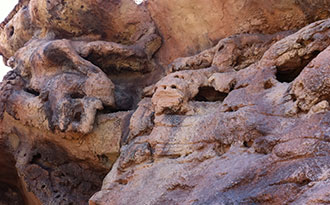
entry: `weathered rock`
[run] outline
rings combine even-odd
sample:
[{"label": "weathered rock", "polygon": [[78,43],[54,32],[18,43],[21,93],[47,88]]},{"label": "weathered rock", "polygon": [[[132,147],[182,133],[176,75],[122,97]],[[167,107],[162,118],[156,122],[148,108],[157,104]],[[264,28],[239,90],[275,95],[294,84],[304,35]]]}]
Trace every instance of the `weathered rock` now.
[{"label": "weathered rock", "polygon": [[0,204],[11,204],[140,204],[329,204],[330,124],[330,23],[329,2],[320,0],[278,1],[233,0],[200,2],[195,0],[174,2],[150,0],[137,6],[132,0],[95,1],[21,0],[0,27],[0,52],[12,69],[0,84]]},{"label": "weathered rock", "polygon": [[197,0],[182,0],[179,2],[174,2],[170,0],[148,0],[147,5],[152,17],[156,23],[164,39],[164,43],[158,55],[166,65],[179,57],[193,55],[210,47],[221,39],[237,33],[261,33],[268,34],[300,28],[317,20],[327,18],[329,15],[330,2],[322,0],[300,0],[296,1],[292,0],[287,1],[265,0],[226,0],[222,1],[212,0],[202,4]]},{"label": "weathered rock", "polygon": [[[328,48],[321,52],[316,58],[311,61],[297,78],[293,81],[291,93],[297,101],[297,105],[301,110],[306,111],[311,109],[314,105],[325,109],[330,105],[327,105],[330,100],[329,96],[330,88],[330,62],[329,58],[330,54],[330,48],[328,45]],[[317,108],[315,107],[313,112],[317,112]],[[322,100],[323,104],[315,105],[321,102]]]},{"label": "weathered rock", "polygon": [[[328,89],[329,53],[329,19],[310,25],[270,46],[263,56],[247,58],[245,62],[250,62],[237,71],[230,66],[224,71],[221,62],[228,62],[226,56],[232,56],[230,52],[220,54],[223,60],[218,62],[220,66],[212,65],[210,55],[205,55],[209,50],[195,56],[176,60],[170,65],[183,70],[168,74],[155,85],[155,90],[148,108],[145,103],[133,115],[136,122],[140,118],[152,120],[151,116],[142,111],[147,109],[156,113],[153,124],[145,123],[130,127],[132,133],[141,133],[121,149],[121,156],[105,179],[101,190],[90,199],[90,204],[246,204],[327,203],[329,191],[322,191],[328,189],[330,150],[329,139],[330,111],[328,106],[330,93]],[[298,77],[290,76],[292,82],[283,82],[280,75],[284,64],[279,62],[291,62],[288,68],[299,69]],[[223,99],[214,99],[212,93],[201,90],[205,85],[227,94]],[[307,33],[313,33],[314,38],[301,39],[306,47],[296,48],[292,47],[295,41]],[[280,48],[284,49],[282,53],[294,53],[284,56],[277,52]],[[195,97],[201,94],[205,95],[201,102]],[[301,88],[297,87],[298,83],[305,84]],[[315,110],[308,113],[313,104]],[[303,111],[300,106],[308,104]],[[206,56],[206,61],[199,60]],[[146,133],[139,130],[150,130]]]},{"label": "weathered rock", "polygon": [[[121,142],[129,133],[128,127],[131,114],[129,110],[135,108],[141,97],[142,89],[156,79],[152,79],[161,73],[153,59],[153,55],[161,45],[161,40],[149,15],[131,1],[109,2],[101,8],[100,3],[72,1],[68,2],[52,1],[21,1],[1,26],[0,51],[13,69],[4,79],[0,86],[0,133],[4,143],[10,143],[8,154],[12,153],[14,166],[5,170],[19,173],[17,182],[5,183],[3,188],[10,193],[17,190],[17,201],[21,195],[27,204],[56,204],[85,203],[100,188],[102,180],[119,155]],[[134,16],[140,14],[140,19],[136,20]],[[123,76],[131,75],[122,82]]]}]

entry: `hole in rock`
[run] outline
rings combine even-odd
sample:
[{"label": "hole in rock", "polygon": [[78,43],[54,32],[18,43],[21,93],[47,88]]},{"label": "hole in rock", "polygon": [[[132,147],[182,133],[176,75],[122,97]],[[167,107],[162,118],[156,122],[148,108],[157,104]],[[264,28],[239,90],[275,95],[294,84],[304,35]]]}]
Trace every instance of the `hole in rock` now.
[{"label": "hole in rock", "polygon": [[274,86],[271,80],[270,79],[264,82],[264,89],[269,89],[273,87]]},{"label": "hole in rock", "polygon": [[74,121],[79,122],[81,121],[81,112],[76,112],[74,116]]},{"label": "hole in rock", "polygon": [[311,181],[311,180],[307,178],[308,179],[305,179],[300,182],[297,183],[301,186],[304,186],[310,183]]},{"label": "hole in rock", "polygon": [[292,59],[284,64],[278,67],[277,66],[276,79],[280,82],[285,82],[289,83],[293,81],[301,72],[304,68],[306,66],[310,63],[310,61],[316,57],[316,56],[321,52],[316,50],[310,54],[297,59],[296,58]]},{"label": "hole in rock", "polygon": [[104,107],[103,110],[98,111],[99,113],[104,114],[119,112],[123,112],[131,110],[132,109],[119,108],[121,107],[117,108],[118,107],[114,108],[109,106],[102,106]]},{"label": "hole in rock", "polygon": [[253,141],[244,141],[243,144],[244,147],[249,148],[253,145]]},{"label": "hole in rock", "polygon": [[129,182],[125,179],[118,179],[117,182],[122,185],[127,185],[128,183]]},{"label": "hole in rock", "polygon": [[204,87],[200,87],[199,90],[198,94],[195,96],[193,100],[198,101],[212,101],[210,102],[218,101],[222,101],[226,98],[228,94],[227,93],[223,93],[215,90],[213,87],[206,86]]},{"label": "hole in rock", "polygon": [[104,109],[97,112],[105,114],[123,111],[128,111],[136,108],[138,103],[140,102],[143,90],[146,86],[151,84],[154,80],[150,78],[151,76],[149,73],[151,67],[148,62],[148,60],[143,57],[134,56],[125,56],[117,54],[101,53],[96,51],[92,51],[86,56],[81,56],[86,60],[99,67],[108,77],[115,85],[114,95],[115,103],[115,108],[111,107],[112,106],[103,105]]},{"label": "hole in rock", "polygon": [[31,164],[34,164],[38,162],[41,158],[41,154],[40,153],[36,153],[38,154],[33,155],[31,162]]},{"label": "hole in rock", "polygon": [[185,79],[184,76],[175,75],[174,78]]},{"label": "hole in rock", "polygon": [[76,99],[80,99],[84,97],[85,96],[79,93],[72,93],[70,96],[71,98]]},{"label": "hole in rock", "polygon": [[146,60],[144,59],[139,58],[135,56],[124,57],[119,54],[101,54],[93,52],[91,52],[87,57],[83,57],[84,59],[89,61],[100,68],[105,74],[110,75],[116,75],[121,74],[127,72],[142,72],[146,70],[148,66]]},{"label": "hole in rock", "polygon": [[25,88],[24,91],[31,94],[35,96],[39,96],[40,94],[41,93],[31,88]]},{"label": "hole in rock", "polygon": [[239,110],[239,107],[237,106],[231,106],[225,105],[228,106],[224,111],[225,112],[235,112]]},{"label": "hole in rock", "polygon": [[8,31],[9,37],[12,37],[14,35],[14,31],[15,31],[13,26],[12,26],[10,27],[9,27]]},{"label": "hole in rock", "polygon": [[276,76],[276,78],[278,81],[283,83],[284,82],[290,83],[291,82],[299,75],[303,68],[299,68],[299,69],[283,71],[277,71]]}]

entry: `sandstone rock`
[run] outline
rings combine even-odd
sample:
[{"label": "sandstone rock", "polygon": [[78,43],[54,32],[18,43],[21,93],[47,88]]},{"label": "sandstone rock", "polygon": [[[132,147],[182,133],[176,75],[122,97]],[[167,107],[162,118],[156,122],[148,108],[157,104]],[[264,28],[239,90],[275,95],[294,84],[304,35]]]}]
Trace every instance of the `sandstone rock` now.
[{"label": "sandstone rock", "polygon": [[319,0],[279,1],[232,0],[200,2],[195,0],[171,1],[148,0],[138,6],[131,0],[94,1],[21,0],[0,26],[0,52],[12,69],[0,84],[0,195],[0,204],[135,204],[329,204],[330,124],[330,77],[329,73],[330,35],[329,2]]},{"label": "sandstone rock", "polygon": [[[105,179],[101,190],[90,199],[90,204],[242,204],[324,203],[328,201],[327,192],[320,189],[328,189],[329,149],[329,118],[327,79],[328,63],[325,56],[328,56],[329,34],[328,19],[314,23],[270,46],[262,57],[246,59],[246,62],[251,62],[238,71],[232,69],[222,70],[215,65],[211,66],[212,57],[204,53],[213,53],[209,50],[195,56],[175,60],[171,66],[184,69],[168,74],[156,84],[151,104],[156,114],[152,124],[141,126],[151,131],[136,136],[122,149],[120,158]],[[292,53],[301,53],[306,62],[301,63],[301,59],[294,54],[286,57],[275,52],[282,48],[289,52],[296,49],[290,46],[305,33],[315,33],[315,39],[307,40],[306,48]],[[289,82],[282,82],[281,65],[286,64],[278,62],[287,62],[298,67],[287,66],[287,68],[297,69],[304,66],[300,74]],[[201,94],[202,86],[210,86],[219,91],[227,93],[224,99],[212,100],[212,94],[206,92],[202,102],[195,97]],[[298,103],[310,97],[311,106],[307,107],[307,112],[313,104],[313,111],[308,114],[304,110],[296,109],[295,115],[287,111],[292,110]],[[142,118],[151,119],[145,112],[146,102],[133,114],[136,119]],[[307,85],[301,89],[295,87],[300,81]],[[133,126],[131,132],[138,133],[141,127]],[[320,54],[309,55],[316,50],[320,51]],[[220,55],[225,59],[230,53]],[[306,79],[314,79],[314,74],[318,82]],[[205,57],[206,61],[199,60]]]},{"label": "sandstone rock", "polygon": [[321,52],[314,60],[310,62],[298,77],[299,78],[295,79],[292,85],[292,90],[291,92],[294,96],[297,101],[297,105],[302,111],[310,110],[312,106],[322,101],[324,105],[318,105],[325,108],[329,106],[326,105],[330,99],[328,94],[330,89],[330,63],[329,59],[330,51],[330,46],[328,48]]},{"label": "sandstone rock", "polygon": [[148,0],[147,5],[152,17],[156,23],[164,39],[164,44],[158,54],[165,64],[172,62],[175,58],[193,55],[212,46],[216,42],[223,38],[239,33],[273,33],[300,28],[317,20],[327,18],[329,14],[330,3],[328,1],[316,0],[283,1],[279,2],[274,0],[250,0],[246,1],[240,0],[228,0],[222,1],[212,0],[202,5],[199,0],[183,0],[179,2],[175,2],[171,0],[165,0],[161,1],[155,0]]}]

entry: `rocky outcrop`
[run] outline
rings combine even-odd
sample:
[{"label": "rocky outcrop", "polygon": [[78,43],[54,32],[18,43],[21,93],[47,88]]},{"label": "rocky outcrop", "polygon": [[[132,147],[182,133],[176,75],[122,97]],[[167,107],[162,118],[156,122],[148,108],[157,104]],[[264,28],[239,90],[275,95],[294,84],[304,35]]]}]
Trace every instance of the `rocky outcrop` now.
[{"label": "rocky outcrop", "polygon": [[0,167],[0,203],[9,204],[107,204],[314,204],[329,203],[329,178],[330,147],[329,142],[330,104],[330,4],[326,1],[242,1],[238,0],[210,1],[205,5],[193,0],[176,2],[150,0],[140,5],[128,0],[93,1],[22,0],[1,25],[0,38],[0,52],[12,70],[4,78],[0,85]]},{"label": "rocky outcrop", "polygon": [[[91,1],[21,1],[2,26],[0,51],[13,70],[6,75],[0,87],[0,116],[1,120],[0,135],[7,152],[1,156],[9,156],[13,158],[5,171],[15,173],[16,179],[4,184],[4,190],[7,186],[10,193],[17,190],[17,199],[30,204],[84,204],[100,188],[103,178],[118,157],[122,139],[128,134],[129,119],[141,98],[143,88],[154,81],[153,77],[161,72],[152,56],[161,45],[161,40],[147,11],[140,8],[132,1],[103,3]],[[139,16],[137,21],[134,16]]]},{"label": "rocky outcrop", "polygon": [[[259,49],[260,54],[249,56],[244,60],[233,63],[237,52],[232,44],[221,46],[227,39],[221,40],[216,47],[191,57],[177,59],[169,66],[173,72],[167,75],[156,84],[151,100],[146,100],[137,110],[131,118],[131,124],[136,124],[140,118],[149,118],[152,123],[143,122],[130,128],[133,133],[142,133],[134,135],[121,150],[121,155],[104,181],[101,191],[95,194],[91,199],[91,204],[255,204],[308,204],[329,202],[328,194],[329,184],[329,155],[330,147],[328,139],[330,118],[329,111],[329,83],[330,75],[329,71],[330,19],[314,23],[272,44],[263,45],[263,49]],[[251,41],[246,41],[250,48],[258,47],[259,41],[254,37],[248,36]],[[246,36],[230,36],[240,43]],[[154,116],[145,113],[155,111]],[[239,51],[246,53],[243,46]]]}]

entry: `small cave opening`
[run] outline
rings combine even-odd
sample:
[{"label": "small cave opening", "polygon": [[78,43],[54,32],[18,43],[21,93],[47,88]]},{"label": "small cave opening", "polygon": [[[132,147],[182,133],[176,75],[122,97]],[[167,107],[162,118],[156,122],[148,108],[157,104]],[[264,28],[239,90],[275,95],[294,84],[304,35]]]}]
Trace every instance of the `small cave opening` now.
[{"label": "small cave opening", "polygon": [[71,93],[70,96],[72,99],[80,99],[84,97],[84,95],[80,93],[76,92],[75,93]]},{"label": "small cave opening", "polygon": [[103,109],[98,111],[98,113],[103,114],[108,114],[118,112],[123,112],[131,110],[131,108],[120,108],[114,107],[116,108],[109,106],[104,106],[103,104]]},{"label": "small cave opening", "polygon": [[289,83],[295,80],[301,72],[303,69],[303,67],[299,68],[291,70],[287,70],[279,71],[279,69],[276,73],[276,78],[279,82],[284,83],[284,82]]},{"label": "small cave opening", "polygon": [[40,153],[36,153],[38,154],[33,155],[32,159],[30,163],[33,164],[37,164],[38,162],[41,158],[41,154]]},{"label": "small cave opening", "polygon": [[212,87],[208,86],[204,86],[199,88],[199,92],[198,93],[193,99],[195,101],[209,102],[222,101],[227,97],[228,93],[225,93],[217,91]]},{"label": "small cave opening", "polygon": [[73,121],[74,120],[76,122],[80,122],[82,117],[81,115],[83,114],[80,112],[76,112],[74,115]]},{"label": "small cave opening", "polygon": [[245,148],[249,148],[252,147],[253,143],[254,143],[253,140],[248,140],[250,141],[245,141],[244,140],[243,145]]},{"label": "small cave opening", "polygon": [[11,37],[14,35],[15,31],[14,27],[12,26],[11,25],[8,29],[8,36]]},{"label": "small cave opening", "polygon": [[25,88],[24,91],[31,94],[35,96],[39,96],[40,94],[41,93],[31,88]]},{"label": "small cave opening", "polygon": [[119,54],[113,53],[115,54],[102,54],[94,52],[92,52],[86,57],[82,57],[86,60],[99,67],[107,76],[125,74],[128,72],[135,72],[139,73],[148,72],[149,69],[147,60],[136,56],[123,56]]},{"label": "small cave opening", "polygon": [[276,78],[279,82],[284,83],[284,82],[289,83],[295,80],[306,66],[321,52],[317,50],[316,50],[311,53],[311,54],[298,58],[291,59],[291,60],[285,63],[285,64],[278,67],[277,68],[276,74]]},{"label": "small cave opening", "polygon": [[98,112],[102,114],[106,114],[118,112],[123,112],[132,110],[137,108],[139,101],[140,103],[141,97],[140,91],[138,85],[131,84],[129,81],[126,85],[119,84],[117,80],[112,82],[116,83],[114,95],[115,99],[115,107],[111,106],[103,105],[103,109],[99,111]]}]

